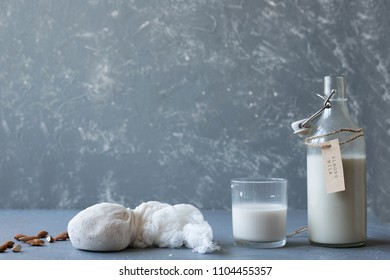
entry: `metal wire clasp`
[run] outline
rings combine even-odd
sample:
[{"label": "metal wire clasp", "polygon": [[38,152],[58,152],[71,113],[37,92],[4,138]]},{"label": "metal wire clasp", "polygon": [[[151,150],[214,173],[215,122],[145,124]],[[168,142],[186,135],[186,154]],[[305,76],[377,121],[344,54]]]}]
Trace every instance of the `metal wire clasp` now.
[{"label": "metal wire clasp", "polygon": [[324,100],[323,106],[316,112],[311,116],[309,118],[305,119],[292,123],[292,127],[294,131],[294,134],[299,134],[303,136],[304,135],[310,132],[311,128],[310,123],[311,122],[316,118],[326,109],[332,108],[332,104],[330,100],[335,93],[336,93],[336,89],[332,89],[329,95],[330,96],[323,96],[319,94],[316,95],[320,97],[320,98]]},{"label": "metal wire clasp", "polygon": [[324,100],[324,104],[322,108],[321,108],[310,117],[303,122],[299,125],[300,128],[304,128],[308,127],[306,125],[321,114],[323,110],[331,108],[332,104],[330,100],[332,96],[336,93],[336,89],[332,89],[329,96],[327,97],[317,94],[317,96],[318,96]]}]

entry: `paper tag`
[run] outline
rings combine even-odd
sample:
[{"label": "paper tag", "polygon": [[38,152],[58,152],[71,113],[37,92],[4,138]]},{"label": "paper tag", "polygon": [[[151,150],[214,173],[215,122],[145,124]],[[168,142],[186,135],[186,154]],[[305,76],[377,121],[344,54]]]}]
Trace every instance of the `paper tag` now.
[{"label": "paper tag", "polygon": [[325,182],[326,189],[327,193],[332,193],[346,190],[345,189],[345,185],[343,167],[339,141],[337,138],[328,142],[326,142],[321,145],[321,149],[323,158],[323,162]]}]

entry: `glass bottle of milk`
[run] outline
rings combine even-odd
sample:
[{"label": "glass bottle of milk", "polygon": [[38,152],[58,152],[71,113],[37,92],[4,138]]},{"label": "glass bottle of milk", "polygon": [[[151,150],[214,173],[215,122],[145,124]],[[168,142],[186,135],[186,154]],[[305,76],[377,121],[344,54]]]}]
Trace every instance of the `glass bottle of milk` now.
[{"label": "glass bottle of milk", "polygon": [[[332,247],[355,247],[365,244],[367,223],[366,212],[366,163],[365,142],[360,128],[351,118],[347,106],[347,96],[344,76],[325,76],[324,81],[324,99],[332,95],[330,99],[331,106],[323,111],[319,117],[312,124],[312,137],[307,138],[307,176],[308,200],[308,231],[310,244]],[[325,142],[338,138],[344,177],[345,190],[334,192],[327,192],[325,185],[325,175],[322,151]]]}]

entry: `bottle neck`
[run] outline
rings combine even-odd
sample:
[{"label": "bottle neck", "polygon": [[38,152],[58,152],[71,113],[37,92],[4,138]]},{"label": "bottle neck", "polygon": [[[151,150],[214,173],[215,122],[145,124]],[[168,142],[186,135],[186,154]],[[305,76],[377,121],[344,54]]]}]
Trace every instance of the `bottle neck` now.
[{"label": "bottle neck", "polygon": [[329,96],[334,89],[335,92],[332,98],[337,99],[345,99],[347,98],[347,94],[346,89],[345,80],[344,76],[328,76],[324,77],[324,94],[325,96]]},{"label": "bottle neck", "polygon": [[307,138],[308,150],[308,154],[316,154],[321,153],[320,144],[331,140],[338,139],[341,146],[342,152],[344,155],[349,154],[355,154],[364,153],[364,140],[362,132],[358,125],[353,121],[348,111],[344,77],[340,76],[328,76],[324,78],[324,94],[323,98],[325,102],[330,101],[331,107],[325,106],[329,103],[324,104],[325,109],[321,113],[321,114],[312,125],[311,136]]}]

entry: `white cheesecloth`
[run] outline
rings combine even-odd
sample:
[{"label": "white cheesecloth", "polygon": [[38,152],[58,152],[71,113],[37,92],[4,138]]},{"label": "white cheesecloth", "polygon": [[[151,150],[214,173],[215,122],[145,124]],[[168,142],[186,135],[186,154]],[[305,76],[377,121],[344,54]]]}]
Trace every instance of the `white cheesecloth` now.
[{"label": "white cheesecloth", "polygon": [[73,246],[79,249],[93,251],[119,251],[128,247],[143,248],[155,246],[159,247],[178,248],[184,246],[191,248],[196,252],[201,253],[211,252],[220,248],[212,241],[213,233],[210,226],[204,218],[201,212],[195,207],[189,204],[182,204],[172,205],[155,201],[149,201],[141,204],[133,210],[118,204],[105,202],[96,204],[83,210],[70,220],[68,224],[68,233]]}]

